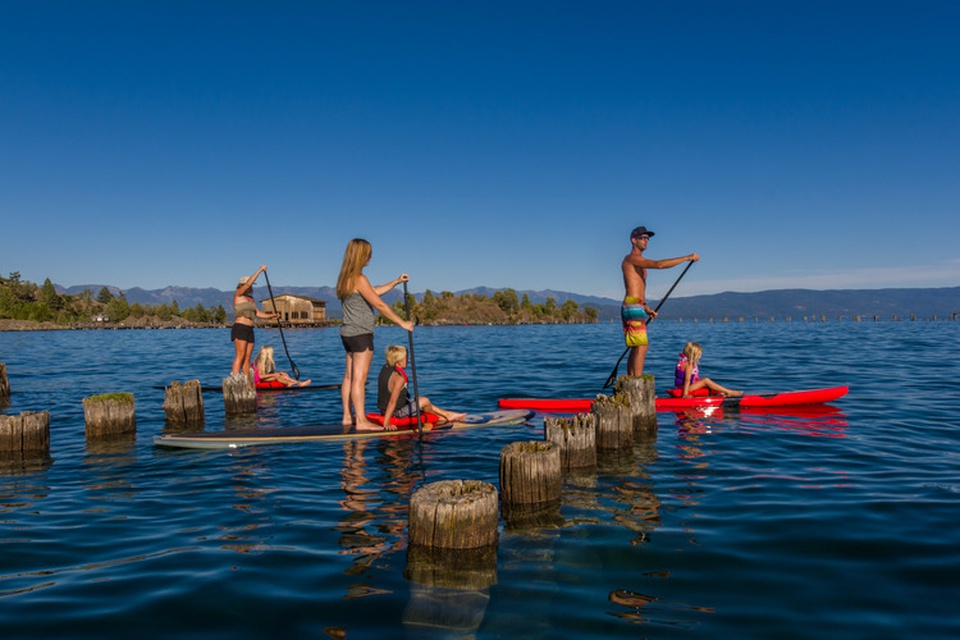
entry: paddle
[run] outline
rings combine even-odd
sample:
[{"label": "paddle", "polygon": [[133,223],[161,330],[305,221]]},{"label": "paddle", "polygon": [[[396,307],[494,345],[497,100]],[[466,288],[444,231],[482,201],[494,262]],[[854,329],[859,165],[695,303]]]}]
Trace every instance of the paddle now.
[{"label": "paddle", "polygon": [[[300,380],[300,371],[292,359],[289,353],[281,325],[279,316],[277,319],[277,323],[284,349],[292,370],[296,379]],[[266,270],[263,271],[266,281],[274,312],[277,313],[277,308],[267,272]]]},{"label": "paddle", "polygon": [[[615,382],[620,364],[631,348],[627,347],[623,352],[617,361],[612,371],[604,384],[603,388],[605,389],[609,387]],[[664,303],[692,265],[694,261],[690,261],[680,275],[660,301],[654,311],[655,315],[663,304]],[[656,317],[652,317],[647,322],[648,326]]]},{"label": "paddle", "polygon": [[[423,423],[419,403],[419,394],[414,352],[413,331],[407,333],[408,334],[411,371],[414,385],[414,399],[415,403],[418,428],[421,438],[423,431]],[[407,282],[404,280],[403,287],[405,305],[406,319],[412,321],[408,291]]]}]

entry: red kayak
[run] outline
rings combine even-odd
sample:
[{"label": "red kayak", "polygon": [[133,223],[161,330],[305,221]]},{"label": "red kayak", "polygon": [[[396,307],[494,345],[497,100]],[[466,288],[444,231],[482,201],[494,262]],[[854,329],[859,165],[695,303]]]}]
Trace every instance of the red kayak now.
[{"label": "red kayak", "polygon": [[[688,397],[656,397],[656,411],[672,411],[713,406],[729,408],[781,407],[822,404],[836,400],[847,394],[849,390],[847,386],[789,392],[760,394],[748,394],[738,397],[727,397],[716,395]],[[524,408],[544,412],[572,413],[589,412],[594,398],[569,399],[507,398],[499,400],[499,407],[503,409],[513,409]]]}]

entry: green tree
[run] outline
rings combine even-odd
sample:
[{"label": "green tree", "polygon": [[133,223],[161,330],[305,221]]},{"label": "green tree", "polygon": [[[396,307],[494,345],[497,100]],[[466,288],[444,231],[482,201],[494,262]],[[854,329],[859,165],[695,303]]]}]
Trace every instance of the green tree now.
[{"label": "green tree", "polygon": [[493,299],[503,311],[509,315],[515,313],[519,308],[519,300],[516,291],[510,287],[504,290],[495,292]]},{"label": "green tree", "polygon": [[544,306],[545,314],[551,316],[556,316],[557,310],[557,300],[552,297],[547,297]]},{"label": "green tree", "polygon": [[106,305],[113,301],[114,297],[107,287],[103,287],[98,294],[96,300],[102,304]]},{"label": "green tree", "polygon": [[227,321],[227,314],[225,309],[221,303],[212,314],[216,323],[221,325],[225,325]]},{"label": "green tree", "polygon": [[125,319],[130,315],[130,307],[126,300],[122,297],[115,298],[106,305],[106,314],[111,322],[120,322]]},{"label": "green tree", "polygon": [[64,307],[64,302],[49,278],[46,278],[40,290],[40,301],[48,306],[49,309],[53,311],[57,311]]}]

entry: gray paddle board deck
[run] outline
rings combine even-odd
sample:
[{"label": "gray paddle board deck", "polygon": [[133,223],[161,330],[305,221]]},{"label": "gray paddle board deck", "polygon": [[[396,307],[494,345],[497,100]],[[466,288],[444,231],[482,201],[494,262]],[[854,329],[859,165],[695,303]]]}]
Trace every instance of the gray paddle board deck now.
[{"label": "gray paddle board deck", "polygon": [[[160,435],[153,438],[154,445],[165,447],[197,449],[233,449],[245,447],[287,443],[348,440],[384,437],[410,437],[419,435],[417,426],[390,431],[369,431],[358,432],[349,427],[338,425],[314,425],[309,426],[219,431]],[[463,420],[441,426],[424,425],[424,432],[434,432],[451,431],[484,426],[506,426],[523,424],[536,413],[531,410],[515,409],[467,415]]]}]

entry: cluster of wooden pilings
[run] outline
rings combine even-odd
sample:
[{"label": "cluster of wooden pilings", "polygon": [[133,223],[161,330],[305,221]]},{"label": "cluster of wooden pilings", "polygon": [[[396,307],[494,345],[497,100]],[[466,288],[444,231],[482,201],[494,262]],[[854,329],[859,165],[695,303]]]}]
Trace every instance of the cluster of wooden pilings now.
[{"label": "cluster of wooden pilings", "polygon": [[476,480],[446,480],[424,485],[410,499],[406,577],[414,584],[411,600],[404,614],[404,623],[437,626],[469,633],[476,629],[484,615],[489,587],[496,584],[496,553],[500,515],[509,529],[527,530],[561,523],[559,511],[564,477],[596,471],[599,456],[632,452],[636,440],[657,437],[654,376],[619,377],[612,396],[597,396],[590,414],[579,414],[569,419],[546,418],[543,440],[513,442],[501,449],[499,474],[500,492],[491,484]]},{"label": "cluster of wooden pilings", "polygon": [[[751,318],[739,316],[734,319],[728,316],[717,318],[709,317],[702,320],[707,323],[729,323],[733,322],[740,323],[751,321],[755,323],[766,322],[772,323],[778,321],[776,316],[763,317],[756,315]],[[839,315],[835,317],[835,322],[854,322],[871,321],[875,322],[888,321],[899,322],[903,320],[898,314],[888,318],[884,318],[878,315],[858,315],[849,316]],[[799,322],[810,323],[825,323],[833,319],[825,314],[809,315],[796,318],[788,315],[780,319],[784,322],[790,323],[795,320]],[[908,315],[909,321],[957,321],[960,312],[954,312],[944,317],[939,317],[935,314],[922,319],[915,314]],[[688,322],[697,323],[701,322],[700,317],[688,318],[680,317],[674,320],[679,323]]]},{"label": "cluster of wooden pilings", "polygon": [[[48,411],[36,412],[25,411],[18,416],[0,415],[0,471],[16,472],[41,466],[50,461],[50,416]],[[90,396],[82,399],[85,421],[85,434],[87,442],[126,441],[134,439],[136,432],[135,399],[132,393],[121,392]],[[204,407],[199,379],[181,383],[175,380],[165,390],[164,409],[168,426],[184,429],[202,429],[204,424]],[[238,376],[223,379],[223,391],[226,415],[234,415],[256,412],[257,406],[256,390],[251,377]],[[5,363],[0,363],[0,409],[9,406],[11,391]]]}]

